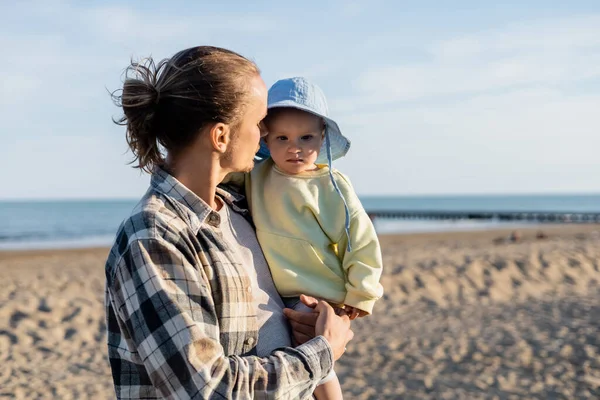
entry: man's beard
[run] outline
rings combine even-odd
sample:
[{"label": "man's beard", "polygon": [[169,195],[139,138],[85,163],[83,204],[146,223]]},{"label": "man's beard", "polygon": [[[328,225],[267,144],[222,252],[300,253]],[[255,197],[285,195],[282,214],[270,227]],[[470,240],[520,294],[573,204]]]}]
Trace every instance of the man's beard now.
[{"label": "man's beard", "polygon": [[[238,150],[240,147],[240,143],[237,135],[232,137],[231,143],[227,150],[223,156],[223,162],[226,164],[224,165],[233,166],[240,163],[234,161],[234,157],[239,154]],[[253,169],[254,165],[254,160],[253,158],[245,165],[240,167],[236,172],[245,172],[243,173],[249,172]]]}]

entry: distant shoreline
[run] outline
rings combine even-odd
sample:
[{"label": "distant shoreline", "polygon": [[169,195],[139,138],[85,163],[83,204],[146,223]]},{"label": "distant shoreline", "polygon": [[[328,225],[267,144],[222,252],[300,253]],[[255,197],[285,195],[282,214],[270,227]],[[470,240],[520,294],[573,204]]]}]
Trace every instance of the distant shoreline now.
[{"label": "distant shoreline", "polygon": [[[392,194],[367,194],[357,193],[360,199],[391,199],[398,198],[402,199],[427,198],[479,198],[502,197],[508,198],[531,197],[595,197],[600,196],[600,192],[545,192],[511,193],[497,192],[499,193],[426,193]],[[134,202],[139,201],[143,193],[138,196],[132,197],[89,197],[49,198],[0,198],[0,203],[39,202],[62,202],[111,201],[125,201]]]},{"label": "distant shoreline", "polygon": [[[583,195],[549,194],[544,195],[426,196],[360,196],[364,209],[375,217],[374,222],[378,233],[382,235],[467,231],[482,231],[502,229],[526,229],[538,225],[537,220],[544,220],[544,226],[555,221],[600,220],[600,195],[591,194]],[[110,246],[121,222],[130,215],[140,199],[90,199],[4,200],[0,202],[0,251],[15,250],[63,249]],[[567,214],[549,216],[559,211]]]},{"label": "distant shoreline", "polygon": [[[433,234],[450,235],[463,232],[480,232],[512,229],[533,229],[538,224],[494,223],[486,221],[409,221],[380,219],[374,222],[379,236],[409,235],[424,235]],[[112,235],[90,236],[75,239],[65,239],[59,238],[55,239],[27,240],[0,241],[0,251],[38,251],[71,250],[90,248],[100,248],[111,247],[116,231]]]},{"label": "distant shoreline", "polygon": [[[549,239],[555,236],[573,236],[579,234],[592,233],[597,232],[600,236],[600,224],[543,224],[545,225],[499,227],[495,228],[476,230],[448,231],[408,232],[390,233],[381,233],[379,237],[383,245],[399,241],[406,242],[419,242],[472,241],[476,242],[481,241],[487,242],[503,238],[507,239],[512,232],[517,231],[521,234],[523,241],[534,241],[538,232],[543,232]],[[82,254],[102,252],[108,253],[111,244],[97,245],[73,247],[49,248],[34,248],[0,249],[0,259],[28,256],[44,256],[60,254]]]}]

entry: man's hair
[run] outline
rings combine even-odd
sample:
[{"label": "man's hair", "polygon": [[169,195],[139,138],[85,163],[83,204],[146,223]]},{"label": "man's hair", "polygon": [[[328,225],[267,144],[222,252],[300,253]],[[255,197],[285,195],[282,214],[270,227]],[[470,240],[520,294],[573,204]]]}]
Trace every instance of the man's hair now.
[{"label": "man's hair", "polygon": [[157,65],[150,57],[138,63],[133,61],[126,70],[123,89],[112,93],[113,100],[117,106],[122,107],[124,115],[114,123],[126,126],[127,142],[135,157],[132,163],[136,163],[135,167],[151,173],[155,166],[163,165],[165,161],[161,147],[171,154],[175,154],[190,145],[206,126],[219,122],[235,126],[239,121],[248,97],[250,79],[261,73],[255,63],[232,51],[216,47],[200,46],[181,51],[169,59],[162,60]]}]

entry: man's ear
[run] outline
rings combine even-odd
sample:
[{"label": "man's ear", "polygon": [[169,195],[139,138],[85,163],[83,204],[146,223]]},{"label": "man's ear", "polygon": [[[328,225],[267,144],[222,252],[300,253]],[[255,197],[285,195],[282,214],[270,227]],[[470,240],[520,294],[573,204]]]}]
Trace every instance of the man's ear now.
[{"label": "man's ear", "polygon": [[213,150],[223,154],[227,151],[227,148],[231,142],[231,132],[230,128],[228,124],[218,123],[213,125],[209,132],[210,142],[213,148]]}]

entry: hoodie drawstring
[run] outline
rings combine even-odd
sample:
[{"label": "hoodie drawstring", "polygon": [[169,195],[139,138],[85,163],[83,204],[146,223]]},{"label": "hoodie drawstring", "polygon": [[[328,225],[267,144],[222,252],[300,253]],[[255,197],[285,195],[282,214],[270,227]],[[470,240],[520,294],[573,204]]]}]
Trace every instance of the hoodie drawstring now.
[{"label": "hoodie drawstring", "polygon": [[347,251],[350,252],[352,251],[350,240],[350,218],[349,209],[346,200],[340,190],[337,184],[333,175],[332,168],[332,155],[329,134],[327,129],[325,133],[326,148],[328,163],[329,171],[329,175],[332,183],[336,191],[342,200],[344,205],[345,213],[345,232],[348,240],[347,243]]}]

